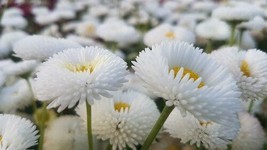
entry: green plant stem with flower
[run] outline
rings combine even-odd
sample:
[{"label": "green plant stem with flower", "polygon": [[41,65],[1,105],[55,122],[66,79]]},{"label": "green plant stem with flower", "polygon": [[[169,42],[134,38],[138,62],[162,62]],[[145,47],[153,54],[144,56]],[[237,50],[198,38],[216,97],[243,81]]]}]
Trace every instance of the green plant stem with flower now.
[{"label": "green plant stem with flower", "polygon": [[166,120],[174,108],[174,106],[170,106],[170,107],[165,105],[165,106],[162,111],[160,116],[154,126],[150,132],[141,149],[142,150],[148,150],[150,146],[156,137],[163,125]]},{"label": "green plant stem with flower", "polygon": [[39,123],[40,137],[39,141],[38,150],[42,150],[43,149],[44,137],[45,126],[46,112],[46,105],[45,101],[42,105],[42,112],[40,118],[38,118],[40,122]]},{"label": "green plant stem with flower", "polygon": [[93,142],[92,126],[92,115],[91,106],[86,100],[86,104],[87,118],[87,132],[88,140],[89,150],[93,150],[94,149]]}]

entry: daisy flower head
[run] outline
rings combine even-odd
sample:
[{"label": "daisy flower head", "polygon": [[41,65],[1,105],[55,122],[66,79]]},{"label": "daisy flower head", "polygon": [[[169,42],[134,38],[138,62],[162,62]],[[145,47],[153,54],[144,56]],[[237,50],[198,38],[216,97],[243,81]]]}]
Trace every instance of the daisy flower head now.
[{"label": "daisy flower head", "polygon": [[231,74],[222,66],[215,61],[209,58],[207,54],[203,53],[201,49],[196,48],[189,44],[184,42],[165,42],[151,47],[151,49],[147,48],[139,54],[133,67],[137,76],[143,81],[143,86],[145,87],[156,96],[164,98],[167,106],[176,106],[185,115],[187,111],[193,114],[194,116],[202,121],[213,120],[211,121],[223,122],[233,117],[233,115],[241,109],[240,96],[236,83]]},{"label": "daisy flower head", "polygon": [[234,150],[258,150],[262,149],[263,145],[265,142],[266,138],[264,133],[265,133],[260,124],[258,120],[254,117],[248,113],[244,112],[240,113],[239,114],[239,118],[241,127],[239,132],[237,136],[233,141],[232,148]]},{"label": "daisy flower head", "polygon": [[242,93],[242,99],[247,101],[248,100],[259,100],[264,98],[267,97],[267,69],[266,71],[267,63],[267,54],[259,50],[253,49],[251,49],[247,51],[238,51],[238,49],[236,48],[230,47],[228,48],[223,48],[216,51],[213,51],[210,55],[210,57],[214,59],[219,63],[223,65],[228,68],[228,70],[232,73],[234,77],[237,82],[237,84],[240,89]]},{"label": "daisy flower head", "polygon": [[88,149],[87,136],[83,129],[83,126],[82,121],[79,117],[75,116],[64,116],[58,118],[48,125],[48,126],[45,132],[44,150],[81,150]]},{"label": "daisy flower head", "polygon": [[196,144],[197,147],[203,146],[207,149],[227,149],[227,145],[230,144],[231,140],[235,138],[239,130],[240,126],[239,120],[238,119],[236,115],[235,120],[231,121],[226,125],[219,124],[211,121],[204,122],[200,121],[193,116],[194,115],[189,114],[185,117],[182,116],[180,112],[176,109],[175,108],[168,118],[164,125],[164,128],[165,126],[167,132],[173,137],[181,139],[181,143],[185,143],[189,142],[190,146]]},{"label": "daisy flower head", "polygon": [[198,24],[196,28],[196,34],[201,37],[212,40],[227,40],[230,36],[230,29],[229,25],[225,22],[222,21],[218,19],[211,19],[207,20]]},{"label": "daisy flower head", "polygon": [[0,149],[3,150],[24,150],[28,148],[37,144],[38,137],[36,127],[33,123],[28,120],[25,119],[15,115],[4,114],[0,114]]},{"label": "daisy flower head", "polygon": [[[132,91],[128,91],[123,93],[119,92],[115,93],[113,98],[103,98],[95,103],[92,107],[92,128],[94,135],[103,140],[109,140],[113,150],[123,150],[128,146],[132,149],[136,150],[136,146],[143,143],[156,121],[159,116],[159,112],[156,105],[153,100],[146,96],[140,93]],[[85,107],[81,107],[83,106],[82,104],[76,112],[82,117],[82,119],[86,120],[86,112]]]},{"label": "daisy flower head", "polygon": [[151,46],[155,44],[157,44],[163,41],[183,41],[187,42],[194,43],[196,39],[195,38],[195,34],[191,31],[185,28],[178,26],[173,26],[169,24],[162,24],[152,29],[145,34],[144,38],[144,42],[147,46]]},{"label": "daisy flower head", "polygon": [[56,54],[41,65],[37,73],[37,77],[35,82],[36,94],[38,99],[42,101],[53,100],[48,106],[48,108],[56,107],[60,106],[58,109],[59,112],[66,108],[66,107],[70,108],[74,106],[77,102],[81,103],[86,101],[92,105],[95,99],[100,99],[100,96],[111,96],[110,91],[115,91],[122,86],[125,81],[126,83],[125,77],[127,73],[126,68],[126,63],[120,58],[107,50],[101,48],[95,47],[84,47],[86,48],[70,49],[66,50],[62,52]]},{"label": "daisy flower head", "polygon": [[69,48],[77,48],[82,47],[81,45],[77,43],[70,40],[64,39],[58,39],[53,37],[37,35],[32,35],[34,36],[29,36],[23,39],[22,39],[15,43],[13,51],[17,54],[15,55],[26,60],[32,60],[30,59],[37,60],[44,60],[48,58],[54,54],[58,52],[62,51]]}]

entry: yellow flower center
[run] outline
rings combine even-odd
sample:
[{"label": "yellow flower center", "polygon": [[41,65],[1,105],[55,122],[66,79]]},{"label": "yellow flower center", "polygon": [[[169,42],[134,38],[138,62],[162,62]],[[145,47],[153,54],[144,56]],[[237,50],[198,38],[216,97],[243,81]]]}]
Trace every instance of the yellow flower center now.
[{"label": "yellow flower center", "polygon": [[67,67],[66,68],[73,72],[88,72],[92,73],[94,69],[94,66],[90,65],[92,64],[79,65],[81,64],[75,65],[69,64],[65,66]]},{"label": "yellow flower center", "polygon": [[212,122],[208,122],[210,121],[206,122],[199,122],[201,126],[206,127],[207,127],[207,126],[212,124]]},{"label": "yellow flower center", "polygon": [[124,102],[116,102],[114,105],[114,107],[116,111],[121,111],[119,110],[124,109],[124,111],[127,107],[129,110],[130,106],[130,105]]},{"label": "yellow flower center", "polygon": [[166,33],[165,36],[170,39],[174,39],[175,38],[175,34],[172,32],[170,31]]},{"label": "yellow flower center", "polygon": [[241,64],[240,68],[243,73],[245,76],[250,77],[251,75],[249,65],[247,62],[248,61],[243,60],[241,63]]},{"label": "yellow flower center", "polygon": [[86,29],[87,32],[92,33],[95,31],[95,27],[92,25],[88,25]]},{"label": "yellow flower center", "polygon": [[[187,74],[189,74],[189,78],[191,79],[192,78],[195,82],[200,76],[198,74],[189,69],[185,68],[184,69],[183,73],[182,77],[183,77]],[[174,72],[174,76],[175,78],[177,74],[181,68],[182,67],[175,67],[172,69]],[[205,84],[204,82],[201,82],[198,87],[199,88],[203,87]]]}]

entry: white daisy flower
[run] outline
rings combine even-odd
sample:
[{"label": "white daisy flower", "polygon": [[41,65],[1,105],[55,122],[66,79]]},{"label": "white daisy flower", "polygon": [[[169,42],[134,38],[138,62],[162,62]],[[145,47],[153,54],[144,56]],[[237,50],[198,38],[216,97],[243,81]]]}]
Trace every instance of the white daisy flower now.
[{"label": "white daisy flower", "polygon": [[196,27],[196,34],[201,37],[212,40],[225,40],[229,39],[231,33],[230,32],[230,26],[226,23],[218,19],[211,19],[207,20],[198,24]]},{"label": "white daisy flower", "polygon": [[17,54],[15,55],[24,59],[44,60],[48,58],[54,54],[69,48],[78,48],[82,47],[81,45],[75,42],[69,40],[63,39],[59,39],[47,36],[33,35],[34,36],[29,36],[15,43],[13,51]]},{"label": "white daisy flower", "polygon": [[118,45],[124,45],[136,43],[140,38],[140,34],[139,33],[135,28],[131,26],[126,24],[125,22],[118,20],[110,20],[112,21],[107,21],[104,23],[98,26],[96,33],[99,37],[103,39],[107,42],[115,42],[120,44]]},{"label": "white daisy flower", "polygon": [[20,29],[24,29],[28,24],[27,20],[22,16],[15,16],[13,17],[3,17],[1,20],[1,26],[6,27],[10,27]]},{"label": "white daisy flower", "polygon": [[37,144],[38,135],[37,137],[38,130],[37,132],[36,127],[31,121],[25,119],[18,116],[5,114],[0,114],[0,149],[3,150],[24,150],[33,146]]},{"label": "white daisy flower", "polygon": [[31,73],[39,64],[40,63],[34,60],[23,60],[25,61],[21,61],[16,63],[12,61],[11,63],[6,65],[7,66],[2,66],[4,67],[0,69],[7,75],[13,75],[15,76],[24,75],[28,73]]},{"label": "white daisy flower", "polygon": [[59,106],[58,111],[63,111],[66,107],[71,108],[78,102],[82,103],[86,101],[92,105],[95,99],[100,99],[100,96],[111,96],[109,91],[114,91],[121,87],[124,82],[126,82],[125,77],[127,73],[126,68],[126,63],[122,59],[108,51],[97,47],[85,47],[87,48],[70,49],[60,52],[56,54],[45,62],[40,66],[35,83],[36,93],[38,100],[45,101],[50,100],[54,101],[49,104],[48,108],[57,107]]},{"label": "white daisy flower", "polygon": [[52,12],[48,13],[50,14],[40,15],[35,16],[35,18],[34,18],[36,23],[40,25],[49,25],[59,20],[60,18],[59,14]]},{"label": "white daisy flower", "polygon": [[247,21],[249,22],[244,22],[239,25],[238,24],[238,28],[248,29],[251,30],[255,30],[259,31],[262,30],[267,27],[267,23],[262,17],[258,16],[255,17],[251,20]]},{"label": "white daisy flower", "polygon": [[100,24],[95,20],[91,20],[93,21],[86,21],[79,24],[76,28],[76,33],[79,35],[86,37],[94,37],[96,36],[96,32],[97,26]]},{"label": "white daisy flower", "polygon": [[209,121],[209,120],[222,123],[227,120],[232,118],[236,112],[237,112],[241,109],[240,96],[236,83],[229,72],[222,66],[218,64],[212,59],[208,58],[207,54],[203,53],[201,49],[193,47],[192,45],[182,42],[165,42],[151,47],[151,49],[147,48],[139,54],[133,67],[137,76],[143,81],[143,85],[156,96],[164,98],[167,106],[176,106],[184,115],[186,111],[191,113],[201,121]]},{"label": "white daisy flower", "polygon": [[48,126],[45,131],[45,135],[44,144],[43,146],[44,150],[81,150],[88,149],[87,135],[85,131],[84,133],[82,121],[79,117],[73,116],[64,116],[58,118],[48,125]]},{"label": "white daisy flower", "polygon": [[263,10],[258,7],[255,6],[255,5],[245,4],[247,5],[243,5],[223,6],[219,7],[213,10],[212,15],[212,17],[218,18],[225,21],[231,21],[229,22],[235,21],[239,22],[243,21],[247,21],[254,18],[256,16],[263,16]]},{"label": "white daisy flower", "polygon": [[256,118],[249,114],[245,112],[241,112],[243,113],[239,113],[239,118],[241,127],[239,132],[237,136],[233,141],[232,148],[234,150],[258,150],[262,149],[264,143],[266,139],[264,130],[262,128],[259,122]]},{"label": "white daisy flower", "polygon": [[[143,94],[131,91],[127,91],[129,92],[121,93],[119,92],[115,94],[113,98],[103,98],[99,101],[96,101],[94,105],[92,105],[92,126],[93,134],[99,138],[103,140],[109,140],[113,150],[117,149],[122,150],[128,146],[133,149],[136,150],[136,146],[143,143],[156,121],[159,116],[159,112],[156,105],[153,100]],[[86,111],[84,105],[81,105],[77,111],[80,116],[86,121]]]},{"label": "white daisy flower", "polygon": [[194,43],[195,41],[195,37],[194,33],[189,30],[188,30],[185,28],[177,26],[172,26],[169,24],[161,24],[161,25],[154,28],[147,32],[144,37],[144,42],[147,46],[151,46],[155,44],[158,44],[164,41],[183,41],[191,43]]},{"label": "white daisy flower", "polygon": [[18,79],[18,80],[11,84],[3,87],[0,90],[0,110],[1,112],[10,113],[14,113],[16,110],[25,108],[25,107],[30,105],[31,104],[33,99],[33,95],[31,91],[30,87],[28,83],[25,79]]},{"label": "white daisy flower", "polygon": [[210,55],[210,57],[217,61],[219,63],[223,65],[228,68],[229,71],[233,74],[236,81],[242,93],[242,99],[245,100],[258,100],[267,97],[267,69],[266,71],[267,65],[267,54],[259,50],[253,49],[246,51],[239,51],[237,50],[239,49],[231,47],[233,48],[223,48],[216,51],[213,51]]},{"label": "white daisy flower", "polygon": [[177,109],[174,109],[173,111],[168,118],[165,123],[164,126],[165,127],[167,132],[169,132],[171,136],[177,138],[181,139],[182,144],[183,143],[190,143],[188,144],[192,145],[196,144],[198,148],[199,147],[203,146],[207,149],[227,149],[227,145],[231,143],[231,140],[235,138],[239,130],[240,126],[239,119],[238,121],[237,114],[233,121],[228,122],[228,123],[229,124],[225,125],[218,124],[214,122],[202,122],[195,118],[193,115],[189,114],[185,117],[183,117]]}]

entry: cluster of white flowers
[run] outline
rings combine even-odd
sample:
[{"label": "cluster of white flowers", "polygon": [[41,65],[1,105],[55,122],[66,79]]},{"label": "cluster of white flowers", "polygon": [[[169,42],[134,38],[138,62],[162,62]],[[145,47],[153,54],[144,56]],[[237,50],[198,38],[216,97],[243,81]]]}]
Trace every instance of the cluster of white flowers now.
[{"label": "cluster of white flowers", "polygon": [[88,150],[173,150],[177,149],[226,150],[266,150],[267,92],[267,21],[267,1],[261,0],[230,0],[226,1],[220,0],[215,1],[211,0],[112,0],[53,0],[49,1],[33,0],[1,0],[0,5],[0,150]]}]

